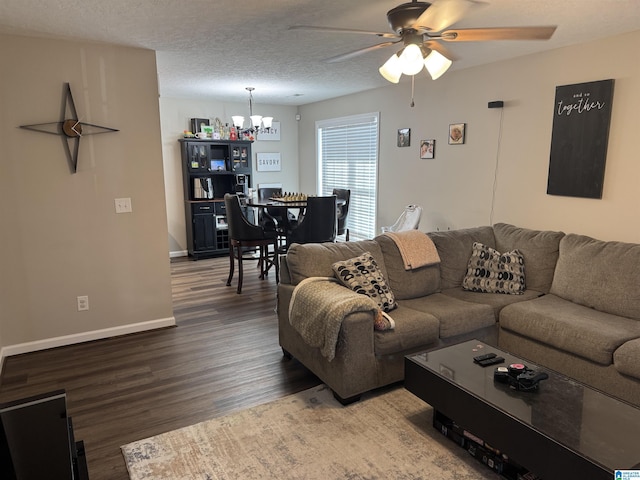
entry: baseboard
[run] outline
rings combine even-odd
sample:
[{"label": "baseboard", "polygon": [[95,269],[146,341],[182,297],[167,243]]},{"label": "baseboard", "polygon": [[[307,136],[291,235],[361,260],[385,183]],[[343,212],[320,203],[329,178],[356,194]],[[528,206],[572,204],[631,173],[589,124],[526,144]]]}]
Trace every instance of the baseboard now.
[{"label": "baseboard", "polygon": [[175,251],[169,252],[170,259],[171,258],[184,257],[188,256],[188,251],[184,250],[186,251]]},{"label": "baseboard", "polygon": [[168,327],[176,325],[175,317],[167,317],[169,318],[160,319],[98,330],[40,340],[18,344],[5,346],[0,349],[0,372],[4,363],[6,357],[74,344],[97,340],[134,333]]}]

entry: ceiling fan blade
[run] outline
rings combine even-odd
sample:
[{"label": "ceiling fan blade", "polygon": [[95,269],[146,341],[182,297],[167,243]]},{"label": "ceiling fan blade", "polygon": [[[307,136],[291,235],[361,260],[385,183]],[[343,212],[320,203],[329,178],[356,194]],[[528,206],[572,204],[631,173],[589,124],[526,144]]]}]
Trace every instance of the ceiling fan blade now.
[{"label": "ceiling fan blade", "polygon": [[328,58],[323,61],[329,63],[334,63],[339,62],[353,58],[362,54],[399,43],[401,40],[396,41],[389,41],[363,48],[343,54]]},{"label": "ceiling fan blade", "polygon": [[414,23],[412,27],[418,30],[426,30],[435,32],[439,32],[457,22],[466,15],[469,10],[487,5],[485,3],[472,0],[435,0],[420,16]]},{"label": "ceiling fan blade", "polygon": [[455,61],[459,60],[459,57],[452,52],[446,47],[440,43],[436,41],[426,41],[423,45],[441,54],[450,60]]},{"label": "ceiling fan blade", "polygon": [[354,29],[340,28],[330,27],[316,26],[302,25],[289,26],[287,30],[309,30],[329,32],[342,33],[365,34],[370,35],[374,35],[379,37],[388,38],[398,38],[398,35],[391,33],[387,33],[370,31]]},{"label": "ceiling fan blade", "polygon": [[493,28],[477,28],[450,30],[443,32],[440,37],[442,40],[459,42],[470,41],[513,40],[545,40],[550,39],[557,27],[555,26],[540,26],[538,27],[515,27]]}]

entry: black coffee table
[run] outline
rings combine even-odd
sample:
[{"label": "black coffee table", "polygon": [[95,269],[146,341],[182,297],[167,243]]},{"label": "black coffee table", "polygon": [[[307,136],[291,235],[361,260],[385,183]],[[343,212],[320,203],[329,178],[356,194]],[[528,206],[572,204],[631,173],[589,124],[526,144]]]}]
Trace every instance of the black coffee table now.
[{"label": "black coffee table", "polygon": [[[410,355],[405,358],[405,388],[432,406],[435,410],[493,447],[505,453],[517,463],[545,480],[566,479],[612,480],[615,470],[640,470],[640,409],[564,376],[521,359],[475,340],[429,352]],[[549,378],[541,382],[538,390],[533,392],[517,391],[504,384],[493,381],[494,366],[482,367],[473,362],[473,356],[491,352],[505,358],[504,366],[514,363],[523,363],[531,368],[549,373]]]}]

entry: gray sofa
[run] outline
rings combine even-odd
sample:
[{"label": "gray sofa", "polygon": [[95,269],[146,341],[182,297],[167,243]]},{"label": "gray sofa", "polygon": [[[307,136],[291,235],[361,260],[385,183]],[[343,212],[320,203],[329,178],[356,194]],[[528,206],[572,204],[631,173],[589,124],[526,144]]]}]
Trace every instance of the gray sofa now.
[{"label": "gray sofa", "polygon": [[[333,390],[335,396],[344,403],[356,400],[366,391],[404,380],[404,355],[474,338],[502,348],[535,363],[549,367],[640,406],[640,245],[599,241],[583,236],[550,231],[537,231],[504,224],[428,234],[437,248],[441,263],[412,270],[405,270],[399,248],[390,236],[382,235],[372,240],[338,243],[293,245],[282,259],[277,302],[280,344],[286,356],[294,356]],[[395,330],[376,331],[373,327],[375,313],[365,308],[350,312],[342,318],[333,358],[329,360],[319,348],[310,346],[290,323],[289,308],[295,287],[308,277],[333,277],[332,263],[361,255],[364,251],[372,254],[395,296],[398,307],[389,313],[395,321]],[[526,288],[521,295],[474,292],[461,288],[475,241],[503,252],[519,250],[524,259]],[[317,289],[330,279],[316,281]]]}]

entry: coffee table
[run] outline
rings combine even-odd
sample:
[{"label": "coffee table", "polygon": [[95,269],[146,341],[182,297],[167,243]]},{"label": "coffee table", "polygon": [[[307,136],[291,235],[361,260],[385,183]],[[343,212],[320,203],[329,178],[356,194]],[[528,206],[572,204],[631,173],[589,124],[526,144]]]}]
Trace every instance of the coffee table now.
[{"label": "coffee table", "polygon": [[[432,406],[435,416],[449,418],[468,433],[470,439],[475,437],[506,454],[515,462],[545,480],[568,479],[611,480],[616,470],[640,470],[640,409],[555,372],[541,367],[476,340],[439,349],[405,357],[405,388]],[[531,392],[517,391],[502,383],[494,382],[493,375],[496,366],[481,367],[473,362],[473,356],[493,352],[505,358],[504,366],[516,363],[523,363],[533,369],[548,373],[549,378],[540,382],[539,390]]]}]

